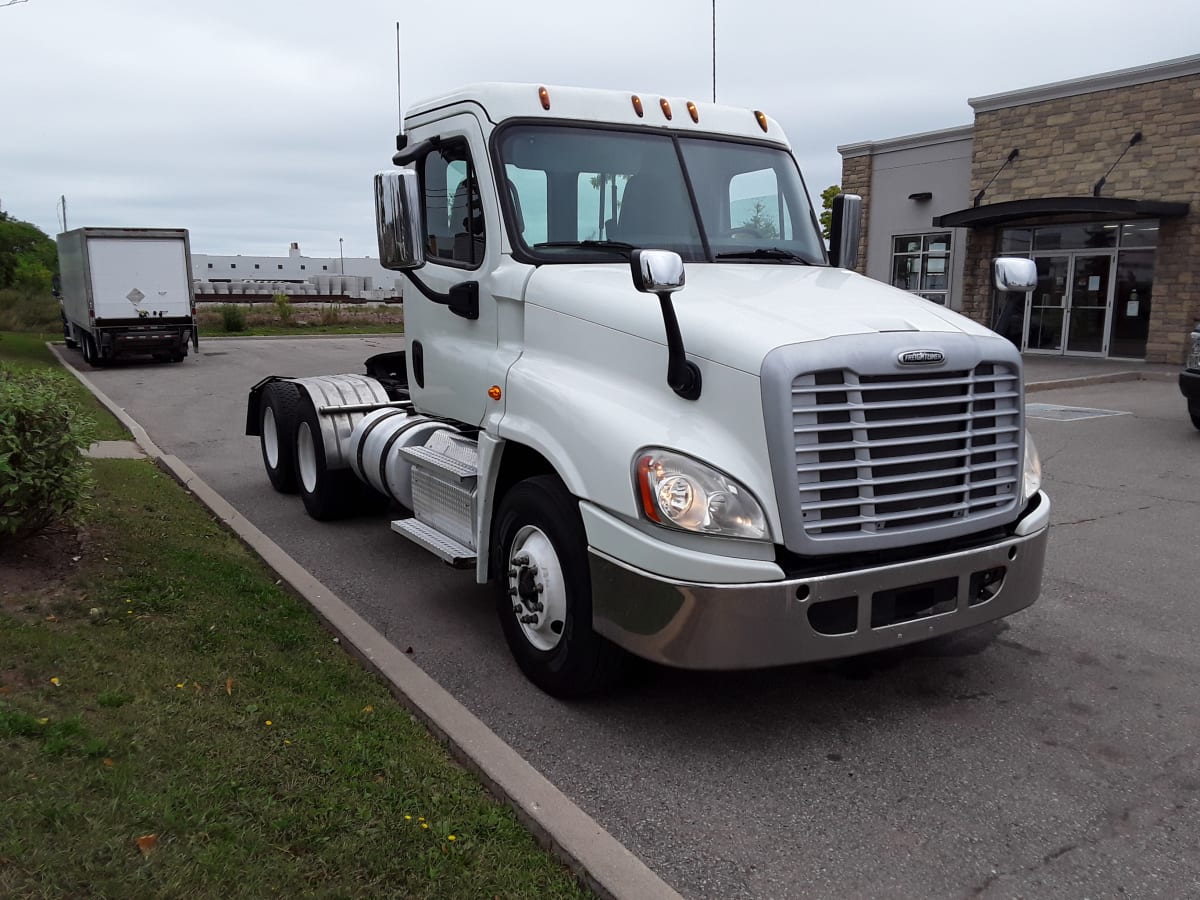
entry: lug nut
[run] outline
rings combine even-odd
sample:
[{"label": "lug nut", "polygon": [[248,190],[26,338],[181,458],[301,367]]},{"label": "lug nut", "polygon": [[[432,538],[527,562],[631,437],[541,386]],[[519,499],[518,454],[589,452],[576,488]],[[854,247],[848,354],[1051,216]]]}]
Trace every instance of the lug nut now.
[{"label": "lug nut", "polygon": [[511,611],[515,614],[520,614],[523,608],[518,604],[514,604]]},{"label": "lug nut", "polygon": [[540,594],[544,592],[545,588],[544,584],[538,581],[535,585],[536,592]]}]

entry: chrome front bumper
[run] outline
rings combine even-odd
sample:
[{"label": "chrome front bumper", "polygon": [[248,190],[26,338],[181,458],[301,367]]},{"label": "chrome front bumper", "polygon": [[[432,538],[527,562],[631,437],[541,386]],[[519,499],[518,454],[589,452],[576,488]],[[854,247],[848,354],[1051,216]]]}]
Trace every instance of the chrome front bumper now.
[{"label": "chrome front bumper", "polygon": [[850,656],[889,648],[950,633],[1006,616],[1032,605],[1040,591],[1048,534],[1049,502],[1043,493],[1039,506],[1020,522],[1015,536],[979,548],[875,568],[755,584],[699,584],[664,578],[627,565],[593,548],[590,553],[594,629],[637,656],[680,668],[731,669],[766,667]]}]

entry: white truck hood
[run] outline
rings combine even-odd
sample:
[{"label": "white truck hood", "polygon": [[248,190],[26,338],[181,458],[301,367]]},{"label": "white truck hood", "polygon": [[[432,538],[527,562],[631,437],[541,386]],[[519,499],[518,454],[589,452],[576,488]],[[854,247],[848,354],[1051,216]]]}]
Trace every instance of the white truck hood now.
[{"label": "white truck hood", "polygon": [[[765,355],[778,346],[826,339],[838,335],[889,332],[944,332],[991,335],[987,329],[960,315],[921,298],[848,271],[820,266],[692,263],[686,269],[686,286],[672,296],[687,354],[758,375]],[[635,291],[628,263],[601,264],[541,265],[528,280],[525,301],[661,344],[667,343],[657,297]]]}]

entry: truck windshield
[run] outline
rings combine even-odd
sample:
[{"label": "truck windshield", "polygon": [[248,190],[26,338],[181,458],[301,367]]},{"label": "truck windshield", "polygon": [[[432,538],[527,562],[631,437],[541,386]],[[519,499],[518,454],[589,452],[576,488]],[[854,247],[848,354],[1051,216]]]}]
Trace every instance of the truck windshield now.
[{"label": "truck windshield", "polygon": [[498,148],[507,183],[510,233],[523,253],[541,262],[612,261],[634,248],[673,250],[692,263],[709,261],[780,264],[825,264],[824,249],[799,171],[789,153],[775,146],[722,139],[565,126],[520,125],[502,131]]}]

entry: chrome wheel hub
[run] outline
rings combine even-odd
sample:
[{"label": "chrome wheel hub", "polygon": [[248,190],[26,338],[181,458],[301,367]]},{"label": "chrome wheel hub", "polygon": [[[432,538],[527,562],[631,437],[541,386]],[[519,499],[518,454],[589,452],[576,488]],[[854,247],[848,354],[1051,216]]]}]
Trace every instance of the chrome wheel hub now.
[{"label": "chrome wheel hub", "polygon": [[308,422],[301,422],[297,430],[297,465],[304,488],[310,494],[314,492],[317,486],[317,473],[316,456],[313,437]]},{"label": "chrome wheel hub", "polygon": [[560,642],[565,625],[567,606],[566,588],[561,565],[553,546],[546,534],[536,527],[528,525],[518,531],[513,541],[508,561],[507,584],[513,612],[527,641],[537,650],[546,651],[554,649]]},{"label": "chrome wheel hub", "polygon": [[273,409],[268,405],[263,415],[261,431],[264,450],[268,465],[273,469],[277,467],[279,462],[279,453],[278,434]]}]

